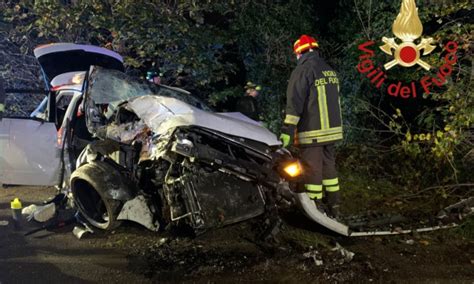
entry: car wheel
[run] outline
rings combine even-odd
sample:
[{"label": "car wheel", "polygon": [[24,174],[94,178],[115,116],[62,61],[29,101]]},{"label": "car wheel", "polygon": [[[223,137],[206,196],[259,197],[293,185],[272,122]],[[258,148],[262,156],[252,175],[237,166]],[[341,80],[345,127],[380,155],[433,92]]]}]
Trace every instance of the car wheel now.
[{"label": "car wheel", "polygon": [[81,175],[81,172],[86,173],[94,168],[93,165],[87,164],[82,166],[76,171],[74,172],[72,182],[72,190],[75,203],[79,211],[90,224],[98,228],[105,230],[110,230],[119,226],[121,222],[116,219],[123,205],[123,202],[109,198],[105,194],[107,187],[106,183],[100,180],[95,180],[89,175],[85,174]]}]

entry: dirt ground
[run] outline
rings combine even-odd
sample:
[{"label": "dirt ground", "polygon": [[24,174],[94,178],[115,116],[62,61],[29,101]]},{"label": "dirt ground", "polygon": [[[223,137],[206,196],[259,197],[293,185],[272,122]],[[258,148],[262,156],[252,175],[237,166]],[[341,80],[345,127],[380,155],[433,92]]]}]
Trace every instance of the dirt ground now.
[{"label": "dirt ground", "polygon": [[[71,233],[73,225],[58,230],[42,232],[26,237],[22,234],[39,224],[27,224],[19,231],[15,231],[11,223],[7,226],[0,226],[0,283],[33,282],[37,283],[116,282],[120,283],[179,282],[217,283],[222,282],[268,282],[335,283],[339,282],[364,283],[474,283],[474,240],[469,237],[464,237],[454,229],[440,232],[401,236],[360,238],[346,238],[334,235],[308,221],[299,213],[291,210],[283,213],[284,226],[274,242],[266,243],[256,240],[255,235],[259,228],[259,219],[215,230],[195,238],[171,236],[170,234],[149,232],[137,225],[126,223],[111,233],[98,231],[79,240]],[[0,220],[11,220],[10,201],[13,197],[21,198],[25,206],[43,201],[55,194],[53,188],[9,187],[0,189]],[[356,254],[351,261],[343,257],[340,251],[332,251],[336,243]]]}]

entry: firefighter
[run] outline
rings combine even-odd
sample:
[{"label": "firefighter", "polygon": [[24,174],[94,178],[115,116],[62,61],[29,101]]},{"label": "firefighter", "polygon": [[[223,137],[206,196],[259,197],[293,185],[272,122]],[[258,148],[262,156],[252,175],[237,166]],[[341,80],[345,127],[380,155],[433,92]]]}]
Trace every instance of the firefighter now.
[{"label": "firefighter", "polygon": [[256,121],[259,121],[259,110],[258,103],[256,98],[259,94],[261,87],[251,82],[247,82],[245,89],[245,95],[239,98],[236,104],[235,111],[239,112]]},{"label": "firefighter", "polygon": [[154,70],[151,70],[147,72],[146,77],[147,81],[148,81],[157,85],[159,85],[162,83],[162,79],[163,75],[162,73],[158,73],[158,72]]},{"label": "firefighter", "polygon": [[[338,178],[335,166],[335,142],[341,140],[343,136],[339,92],[339,81],[336,73],[323,59],[319,54],[317,41],[313,37],[303,34],[294,44],[294,52],[297,58],[297,65],[292,73],[288,84],[287,95],[286,114],[280,137],[284,147],[298,146],[301,160],[307,165],[301,190],[304,190],[315,203],[318,209],[335,217],[339,216],[340,195]],[[323,203],[323,191],[325,196],[325,203]]]}]

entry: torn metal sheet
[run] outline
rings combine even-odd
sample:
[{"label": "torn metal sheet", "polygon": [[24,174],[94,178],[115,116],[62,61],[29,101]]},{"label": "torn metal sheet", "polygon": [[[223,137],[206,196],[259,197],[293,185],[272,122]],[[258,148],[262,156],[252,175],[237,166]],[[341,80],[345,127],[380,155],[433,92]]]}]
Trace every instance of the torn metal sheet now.
[{"label": "torn metal sheet", "polygon": [[120,142],[129,144],[140,134],[144,132],[148,129],[144,123],[140,122],[135,123],[131,122],[123,124],[116,125],[118,124],[112,124],[107,126],[107,130],[106,137]]},{"label": "torn metal sheet", "polygon": [[160,227],[159,223],[154,220],[154,215],[150,210],[147,203],[146,198],[142,195],[137,195],[134,199],[127,201],[124,205],[117,218],[117,220],[128,220],[133,221],[142,225],[148,229],[154,231],[158,231]]}]

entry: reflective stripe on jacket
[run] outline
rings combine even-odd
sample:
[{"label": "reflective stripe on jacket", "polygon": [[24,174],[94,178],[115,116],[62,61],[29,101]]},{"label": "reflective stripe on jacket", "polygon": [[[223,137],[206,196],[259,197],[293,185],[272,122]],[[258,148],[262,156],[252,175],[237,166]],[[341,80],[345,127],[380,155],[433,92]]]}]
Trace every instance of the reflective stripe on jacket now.
[{"label": "reflective stripe on jacket", "polygon": [[286,115],[284,123],[297,126],[297,143],[303,145],[316,145],[332,143],[342,139],[342,121],[339,97],[339,81],[336,73],[319,55],[318,51],[312,51],[304,54],[298,61],[298,65],[292,73],[289,82],[287,92],[287,98]]}]

